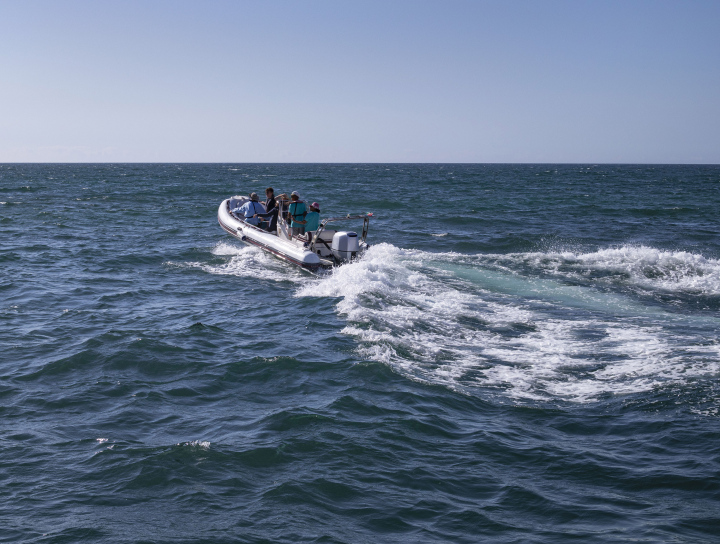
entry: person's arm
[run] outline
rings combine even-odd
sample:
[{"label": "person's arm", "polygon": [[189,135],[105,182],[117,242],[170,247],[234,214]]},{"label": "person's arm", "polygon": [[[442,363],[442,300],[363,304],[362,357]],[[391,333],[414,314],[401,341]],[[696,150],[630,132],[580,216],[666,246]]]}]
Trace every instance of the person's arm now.
[{"label": "person's arm", "polygon": [[272,208],[271,210],[265,213],[259,213],[255,214],[255,217],[268,217],[272,216],[276,214],[278,210],[277,208]]}]

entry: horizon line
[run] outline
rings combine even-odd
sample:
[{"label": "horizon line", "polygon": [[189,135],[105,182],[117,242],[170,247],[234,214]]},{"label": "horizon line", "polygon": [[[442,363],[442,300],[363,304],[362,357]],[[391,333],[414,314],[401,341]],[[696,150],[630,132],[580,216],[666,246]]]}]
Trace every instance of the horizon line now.
[{"label": "horizon line", "polygon": [[584,162],[533,162],[529,161],[507,162],[460,162],[456,161],[448,162],[425,161],[421,162],[408,162],[400,161],[396,162],[376,161],[343,162],[327,161],[303,161],[299,162],[287,161],[179,161],[49,161],[12,161],[4,162],[0,161],[0,166],[9,165],[99,165],[103,164],[150,165],[168,165],[172,164],[193,165],[217,165],[228,164],[237,165],[242,164],[255,165],[259,164],[270,165],[297,165],[301,164],[314,165],[603,165],[610,166],[614,165],[623,166],[633,165],[640,166],[720,166],[720,163],[707,162],[680,162],[676,163],[632,162],[601,162],[596,161]]}]

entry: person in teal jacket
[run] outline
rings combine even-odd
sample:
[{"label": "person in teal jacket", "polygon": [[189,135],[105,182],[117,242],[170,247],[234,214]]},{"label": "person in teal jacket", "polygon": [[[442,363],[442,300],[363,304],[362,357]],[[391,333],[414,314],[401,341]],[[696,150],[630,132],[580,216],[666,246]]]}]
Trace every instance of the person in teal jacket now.
[{"label": "person in teal jacket", "polygon": [[313,202],[310,206],[310,211],[305,217],[305,221],[304,225],[306,233],[313,233],[318,229],[320,220],[320,213],[319,215],[320,208],[318,202]]},{"label": "person in teal jacket", "polygon": [[291,218],[291,234],[295,236],[303,234],[305,230],[304,225],[304,219],[307,214],[307,211],[305,203],[299,199],[299,195],[295,190],[291,194],[291,202],[289,206],[289,214]]},{"label": "person in teal jacket", "polygon": [[310,205],[310,212],[307,213],[303,221],[297,221],[303,224],[306,236],[305,248],[313,241],[313,236],[319,227],[320,217],[319,212],[320,210],[318,202],[315,202]]}]

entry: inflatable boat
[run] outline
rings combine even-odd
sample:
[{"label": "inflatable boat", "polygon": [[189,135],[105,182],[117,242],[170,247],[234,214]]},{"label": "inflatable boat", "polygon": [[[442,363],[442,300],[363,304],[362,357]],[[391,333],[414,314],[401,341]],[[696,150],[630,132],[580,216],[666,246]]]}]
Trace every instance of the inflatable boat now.
[{"label": "inflatable boat", "polygon": [[[289,201],[278,199],[278,210],[277,229],[271,232],[263,228],[263,224],[253,225],[240,215],[232,212],[250,200],[244,196],[234,196],[223,201],[218,208],[218,221],[222,229],[236,238],[250,245],[256,246],[282,259],[312,272],[330,268],[357,259],[369,246],[366,241],[371,213],[323,219],[316,231],[308,232],[303,235],[293,236],[286,216],[288,209]],[[337,229],[344,223],[358,225],[360,232]],[[260,203],[256,203],[257,207],[265,207]]]}]

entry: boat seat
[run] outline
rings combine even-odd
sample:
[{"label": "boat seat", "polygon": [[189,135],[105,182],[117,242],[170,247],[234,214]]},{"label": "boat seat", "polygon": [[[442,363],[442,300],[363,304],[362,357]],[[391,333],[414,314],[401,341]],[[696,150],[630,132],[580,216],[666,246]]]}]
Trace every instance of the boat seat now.
[{"label": "boat seat", "polygon": [[229,199],[229,209],[232,210],[240,206],[246,201],[248,200],[247,197],[239,196],[235,196]]},{"label": "boat seat", "polygon": [[331,230],[325,229],[320,234],[320,235],[319,239],[328,241],[332,241],[333,237],[336,232],[335,230]]}]

